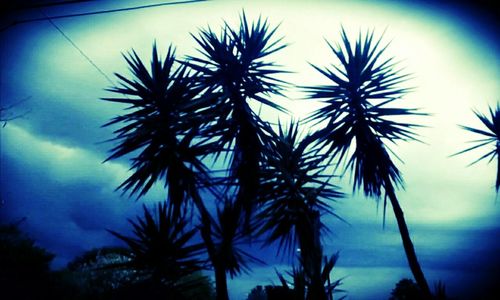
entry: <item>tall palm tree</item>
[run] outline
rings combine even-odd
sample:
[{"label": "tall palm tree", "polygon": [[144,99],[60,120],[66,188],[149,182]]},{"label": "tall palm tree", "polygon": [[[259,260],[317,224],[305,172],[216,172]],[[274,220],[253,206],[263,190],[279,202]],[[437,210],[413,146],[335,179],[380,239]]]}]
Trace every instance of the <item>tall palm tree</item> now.
[{"label": "tall palm tree", "polygon": [[500,159],[498,159],[500,152],[500,104],[497,103],[496,109],[489,107],[490,118],[483,114],[477,111],[473,111],[487,129],[479,129],[467,126],[459,126],[468,131],[481,135],[483,138],[472,141],[475,145],[455,154],[456,155],[471,151],[485,146],[490,145],[491,149],[486,153],[470,164],[471,165],[476,163],[484,159],[489,159],[488,163],[497,158],[497,174],[495,187],[497,194],[500,187]]},{"label": "tall palm tree", "polygon": [[123,126],[113,132],[117,135],[112,141],[120,142],[111,151],[111,155],[107,160],[115,159],[127,155],[136,155],[132,159],[132,175],[117,188],[132,194],[145,195],[155,182],[162,180],[168,189],[168,205],[172,207],[172,213],[180,218],[185,214],[190,203],[194,204],[201,217],[200,231],[210,258],[215,257],[215,246],[212,240],[212,228],[213,220],[199,192],[199,187],[207,187],[216,195],[215,189],[211,187],[210,173],[201,159],[213,152],[212,148],[217,145],[200,136],[203,126],[210,117],[206,109],[210,104],[210,99],[202,95],[201,87],[196,84],[198,74],[189,71],[186,65],[176,65],[175,52],[171,46],[164,60],[159,57],[155,44],[153,48],[151,67],[149,71],[134,51],[125,58],[134,77],[128,80],[124,75],[116,74],[120,81],[120,86],[107,89],[119,95],[114,98],[103,98],[105,100],[129,105],[127,113],[114,118],[103,126],[119,125]]},{"label": "tall palm tree", "polygon": [[[203,91],[201,99],[204,106],[203,113],[207,122],[203,124],[200,135],[211,144],[207,147],[215,157],[230,155],[231,159],[229,167],[228,177],[221,181],[226,187],[221,207],[217,213],[217,222],[213,222],[213,250],[210,254],[216,278],[217,299],[224,300],[228,299],[226,280],[226,272],[232,277],[247,269],[247,262],[257,260],[240,249],[238,245],[246,240],[252,233],[253,225],[250,216],[254,210],[259,184],[260,170],[264,155],[263,146],[271,142],[271,134],[267,125],[250,107],[250,101],[256,101],[281,111],[286,111],[268,98],[272,94],[279,94],[284,82],[276,79],[275,75],[281,72],[273,62],[265,61],[269,56],[286,46],[279,44],[281,39],[273,40],[276,28],[270,28],[268,22],[259,18],[256,22],[249,24],[244,11],[240,18],[240,27],[234,30],[226,22],[218,35],[209,28],[201,30],[198,36],[192,35],[199,46],[200,57],[190,56],[182,63],[200,74],[195,81],[196,88]],[[236,187],[236,197],[231,196]]]},{"label": "tall palm tree", "polygon": [[335,45],[328,44],[340,64],[322,68],[314,65],[312,66],[327,78],[330,84],[306,88],[311,99],[321,99],[325,105],[313,113],[308,119],[325,125],[312,136],[332,159],[336,158],[340,164],[345,162],[345,170],[350,169],[354,180],[353,186],[354,190],[362,188],[366,196],[372,196],[378,199],[384,194],[384,208],[387,199],[389,199],[395,215],[410,268],[418,284],[428,300],[432,297],[415,252],[401,207],[397,198],[395,189],[403,184],[401,174],[391,158],[391,151],[384,142],[394,143],[400,140],[415,140],[416,136],[412,129],[418,125],[393,120],[393,117],[403,117],[421,114],[414,109],[396,108],[393,103],[409,92],[408,88],[401,86],[409,77],[397,69],[393,58],[384,58],[384,52],[387,46],[380,46],[381,39],[373,40],[373,32],[369,32],[362,38],[361,33],[353,46],[342,27],[341,33],[342,43]]},{"label": "tall palm tree", "polygon": [[279,242],[279,249],[289,252],[294,250],[297,243],[300,249],[300,255],[299,260],[303,268],[307,283],[307,299],[327,299],[322,278],[322,260],[323,256],[320,238],[321,232],[325,228],[320,219],[321,214],[330,214],[336,216],[326,200],[333,200],[342,196],[335,186],[328,182],[331,176],[323,175],[323,158],[315,155],[315,150],[310,148],[311,139],[307,137],[299,141],[298,123],[291,122],[286,131],[279,127],[279,131],[268,146],[270,154],[266,156],[265,168],[262,172],[260,194],[261,208],[258,215],[263,224],[261,230],[267,237],[267,243]]},{"label": "tall palm tree", "polygon": [[266,61],[267,57],[287,45],[280,44],[281,39],[272,40],[277,28],[270,28],[268,22],[260,19],[250,25],[243,11],[240,20],[240,25],[238,29],[233,29],[226,22],[219,35],[214,32],[209,28],[201,30],[198,36],[192,35],[200,47],[201,57],[188,57],[185,64],[201,74],[197,82],[199,88],[204,90],[212,102],[210,108],[211,114],[216,116],[215,120],[211,123],[204,135],[217,138],[218,148],[214,152],[217,156],[230,150],[232,151],[229,172],[230,182],[237,186],[237,205],[245,210],[247,221],[254,204],[258,188],[260,167],[263,155],[263,147],[270,142],[270,133],[266,131],[265,122],[250,108],[249,101],[255,101],[281,111],[286,111],[282,107],[270,100],[268,95],[280,93],[284,83],[275,76],[282,72],[273,62]]}]

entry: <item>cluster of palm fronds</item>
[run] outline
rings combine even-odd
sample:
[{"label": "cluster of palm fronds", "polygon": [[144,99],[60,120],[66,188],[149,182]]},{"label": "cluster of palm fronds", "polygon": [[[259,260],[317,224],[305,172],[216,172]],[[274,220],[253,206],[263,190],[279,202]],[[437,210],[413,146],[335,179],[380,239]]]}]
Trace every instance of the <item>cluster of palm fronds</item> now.
[{"label": "cluster of palm fronds", "polygon": [[[154,44],[151,65],[149,70],[134,51],[125,57],[134,78],[116,74],[121,84],[108,90],[119,96],[105,100],[129,105],[127,112],[113,119],[105,126],[122,126],[115,130],[115,145],[108,160],[130,155],[132,174],[117,188],[141,198],[157,182],[163,183],[167,192],[167,202],[159,205],[157,220],[146,208],[144,218],[132,222],[135,238],[112,233],[126,242],[133,253],[129,266],[144,276],[173,290],[186,281],[179,280],[206,267],[214,269],[217,299],[228,299],[226,273],[232,277],[250,269],[249,263],[261,261],[245,251],[242,246],[249,242],[262,240],[264,245],[278,243],[279,249],[289,254],[298,246],[301,250],[298,259],[300,266],[295,289],[303,289],[300,298],[326,300],[340,282],[325,284],[338,256],[323,261],[322,234],[326,228],[321,221],[321,215],[335,215],[330,203],[343,195],[332,182],[333,174],[329,165],[344,166],[354,179],[354,189],[362,189],[366,195],[390,202],[397,220],[409,265],[422,292],[429,299],[431,294],[417,258],[396,193],[397,187],[402,185],[402,175],[393,161],[393,153],[386,143],[417,139],[413,129],[419,125],[400,121],[401,117],[423,114],[414,109],[395,107],[395,103],[411,89],[405,85],[408,75],[402,73],[392,58],[385,58],[385,46],[369,32],[352,43],[342,28],[340,44],[329,45],[338,63],[328,67],[312,66],[329,80],[326,84],[302,88],[310,99],[323,101],[324,105],[307,118],[306,122],[326,125],[301,139],[298,122],[274,126],[250,108],[252,102],[263,104],[278,112],[287,111],[272,100],[272,95],[280,95],[289,84],[278,78],[284,70],[268,58],[285,47],[280,38],[274,38],[277,29],[261,18],[250,24],[243,12],[238,29],[225,24],[219,34],[208,28],[193,36],[199,47],[200,56],[190,56],[178,61],[172,46],[162,60]],[[498,109],[491,122],[481,115],[477,114],[492,133],[468,127],[466,129],[488,136],[466,151],[498,139]],[[203,243],[192,242],[198,230]],[[481,158],[498,155],[498,147]],[[213,170],[214,165],[223,165],[221,170]]]},{"label": "cluster of palm fronds", "polygon": [[[123,125],[115,131],[117,144],[111,151],[110,160],[132,153],[132,175],[118,188],[141,197],[158,181],[163,182],[168,192],[166,206],[159,207],[159,226],[146,209],[144,218],[132,223],[137,240],[114,233],[117,237],[125,240],[135,255],[131,263],[144,267],[155,276],[174,284],[174,278],[181,278],[200,265],[200,261],[187,259],[195,254],[187,250],[199,251],[199,245],[184,245],[194,233],[193,229],[187,230],[184,218],[194,205],[200,221],[190,225],[199,229],[210,264],[215,273],[216,287],[219,299],[227,299],[226,272],[232,277],[249,270],[248,262],[261,262],[240,247],[247,242],[262,237],[269,243],[279,240],[289,248],[299,243],[309,282],[319,282],[322,253],[320,242],[320,214],[333,212],[327,201],[340,197],[341,193],[329,181],[331,175],[324,174],[324,157],[315,155],[312,138],[299,139],[298,123],[291,122],[287,130],[278,126],[278,133],[251,108],[251,101],[259,102],[281,112],[286,110],[271,100],[270,95],[280,95],[286,83],[276,77],[285,70],[267,60],[268,56],[285,47],[279,39],[273,39],[277,28],[270,28],[268,22],[260,19],[250,25],[243,13],[240,28],[234,29],[225,23],[219,35],[208,28],[193,36],[199,45],[200,57],[189,57],[181,61],[176,59],[174,49],[170,47],[165,58],[161,59],[154,44],[151,66],[149,70],[134,52],[125,56],[134,77],[130,79],[117,73],[121,85],[108,89],[120,96],[104,100],[127,104],[130,111],[111,120],[106,126]],[[224,177],[207,167],[207,162],[215,160],[215,165],[220,158],[227,169],[220,170]],[[215,205],[216,214],[212,213],[207,207]],[[158,241],[149,240],[153,235]]]}]

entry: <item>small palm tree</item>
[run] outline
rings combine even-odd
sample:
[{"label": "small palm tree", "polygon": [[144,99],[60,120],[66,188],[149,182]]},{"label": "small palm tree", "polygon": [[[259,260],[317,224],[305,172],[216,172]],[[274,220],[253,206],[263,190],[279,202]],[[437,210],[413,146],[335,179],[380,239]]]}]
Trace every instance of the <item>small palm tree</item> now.
[{"label": "small palm tree", "polygon": [[[306,286],[311,285],[307,280],[307,276],[303,267],[299,266],[300,267],[295,267],[290,271],[286,273],[291,276],[291,280],[287,281],[283,275],[276,271],[278,277],[281,283],[283,288],[293,294],[293,299],[300,300],[306,299]],[[344,293],[346,292],[338,287],[342,284],[343,278],[332,281],[330,277],[332,271],[338,259],[339,255],[340,254],[336,253],[328,257],[324,255],[323,265],[321,275],[326,295],[326,299],[333,300],[334,298],[333,294]],[[341,300],[344,299],[348,296],[345,295],[337,299]]]},{"label": "small palm tree", "polygon": [[383,193],[392,205],[410,267],[417,282],[427,298],[431,298],[431,294],[415,252],[401,207],[395,193],[395,189],[403,184],[401,174],[391,158],[391,151],[384,142],[394,143],[399,140],[416,140],[415,133],[411,130],[418,125],[393,120],[392,118],[416,115],[421,114],[413,109],[395,107],[394,102],[406,94],[410,89],[401,86],[409,77],[396,68],[396,64],[393,58],[383,59],[385,47],[380,47],[381,39],[373,41],[373,33],[367,33],[363,39],[360,35],[353,46],[343,27],[341,33],[342,43],[335,45],[328,44],[340,64],[327,68],[312,66],[329,80],[330,84],[306,88],[311,99],[321,99],[325,105],[313,113],[309,119],[326,125],[312,135],[318,145],[324,147],[327,154],[338,160],[339,164],[345,163],[345,170],[351,170],[354,181],[353,186],[354,190],[362,188],[366,196],[373,196],[379,199]]},{"label": "small palm tree", "polygon": [[194,283],[185,279],[204,268],[204,262],[200,257],[203,251],[203,244],[191,242],[197,231],[195,228],[189,229],[187,221],[175,214],[173,208],[165,203],[158,203],[156,217],[144,206],[144,218],[137,217],[137,221],[128,220],[133,227],[134,237],[128,237],[113,231],[108,231],[113,235],[126,243],[131,252],[130,260],[114,266],[134,270],[137,283],[148,282],[152,286],[167,293],[180,296],[191,289]]},{"label": "small palm tree", "polygon": [[307,299],[327,299],[321,277],[322,249],[320,241],[321,231],[325,229],[320,219],[320,215],[325,213],[335,215],[326,201],[336,199],[342,196],[335,186],[328,182],[331,176],[321,175],[324,168],[322,157],[316,156],[314,150],[309,147],[312,140],[308,137],[299,141],[298,123],[291,122],[286,131],[279,127],[279,132],[273,139],[273,143],[269,145],[268,153],[266,157],[265,168],[262,173],[262,181],[260,189],[260,198],[262,205],[258,216],[263,224],[260,232],[267,234],[267,243],[278,241],[280,249],[284,249],[290,253],[298,243],[300,250],[300,255],[299,259],[307,277],[308,287]]},{"label": "small palm tree", "polygon": [[490,118],[485,115],[477,111],[473,111],[487,129],[479,129],[467,126],[459,126],[468,131],[481,135],[483,138],[472,141],[475,145],[453,155],[461,154],[473,150],[490,145],[491,149],[469,165],[474,164],[484,159],[489,159],[488,163],[497,158],[497,163],[496,192],[498,193],[500,186],[500,161],[498,157],[500,153],[500,104],[497,103],[496,109],[489,107]]},{"label": "small palm tree", "polygon": [[268,96],[272,94],[280,94],[284,82],[277,79],[276,75],[282,72],[273,62],[266,61],[267,57],[287,45],[280,45],[281,39],[272,40],[277,28],[270,28],[268,22],[259,18],[255,23],[249,24],[244,12],[241,16],[239,29],[235,30],[225,23],[219,36],[209,28],[202,30],[198,36],[193,35],[199,46],[202,57],[189,57],[184,64],[201,73],[197,83],[199,88],[204,90],[206,97],[212,100],[209,109],[211,114],[215,119],[210,118],[210,123],[203,135],[216,138],[218,146],[214,152],[217,156],[230,150],[232,151],[229,176],[230,182],[237,184],[238,188],[237,197],[237,205],[243,208],[247,214],[247,220],[254,204],[258,188],[260,167],[263,155],[263,147],[270,142],[270,133],[266,131],[265,122],[250,108],[249,101],[255,101],[281,111],[285,111],[282,107],[270,100]]}]

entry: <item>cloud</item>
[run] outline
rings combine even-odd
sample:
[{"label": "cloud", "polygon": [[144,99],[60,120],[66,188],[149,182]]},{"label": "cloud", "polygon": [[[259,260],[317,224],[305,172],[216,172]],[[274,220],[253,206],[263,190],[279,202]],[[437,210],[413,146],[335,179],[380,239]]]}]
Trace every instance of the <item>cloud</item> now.
[{"label": "cloud", "polygon": [[[106,228],[121,231],[128,230],[126,217],[132,217],[141,212],[141,204],[115,194],[114,189],[128,174],[127,167],[117,163],[101,164],[102,157],[94,152],[79,148],[66,146],[34,136],[23,128],[12,123],[2,129],[2,149],[1,180],[3,205],[0,209],[0,216],[7,222],[27,217],[26,228],[42,246],[59,255],[56,265],[60,265],[80,252],[95,247],[117,242],[105,231]],[[157,190],[143,200],[147,202],[161,200],[161,191]]]}]

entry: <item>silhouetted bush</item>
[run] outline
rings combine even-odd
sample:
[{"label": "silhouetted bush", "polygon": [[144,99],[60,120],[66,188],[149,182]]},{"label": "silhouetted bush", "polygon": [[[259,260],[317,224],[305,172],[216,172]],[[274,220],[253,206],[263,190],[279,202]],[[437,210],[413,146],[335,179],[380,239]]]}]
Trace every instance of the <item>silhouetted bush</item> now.
[{"label": "silhouetted bush", "polygon": [[34,241],[28,237],[19,230],[17,225],[2,225],[0,228],[0,289],[1,293],[0,298],[5,300],[14,299],[19,300],[30,299],[49,299],[51,293],[48,288],[52,286],[51,281],[49,267],[54,255],[48,252],[44,249],[35,245]]},{"label": "silhouetted bush", "polygon": [[413,280],[409,279],[402,279],[397,283],[395,288],[392,290],[390,299],[388,300],[422,300],[423,298],[421,294],[421,292],[418,286]]},{"label": "silhouetted bush", "polygon": [[260,284],[252,289],[247,298],[247,300],[268,300],[266,291]]}]

